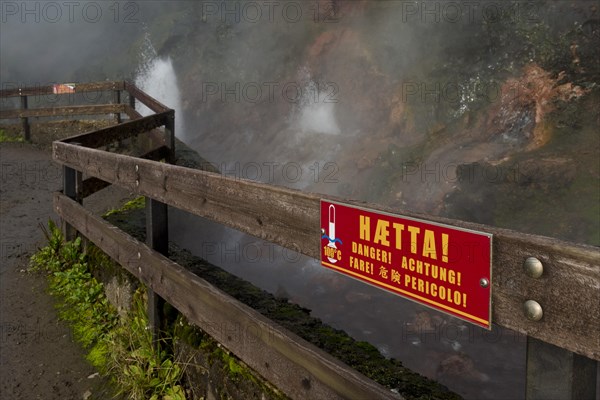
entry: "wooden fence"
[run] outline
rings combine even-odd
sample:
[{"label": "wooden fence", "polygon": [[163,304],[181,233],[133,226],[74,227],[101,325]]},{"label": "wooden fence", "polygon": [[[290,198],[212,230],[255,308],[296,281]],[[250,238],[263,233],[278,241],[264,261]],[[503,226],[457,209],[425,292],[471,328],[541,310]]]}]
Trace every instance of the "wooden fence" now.
[{"label": "wooden fence", "polygon": [[[314,258],[320,258],[320,199],[331,200],[394,213],[399,211],[380,206],[302,192],[154,161],[163,158],[171,162],[174,151],[174,112],[150,97],[128,82],[106,82],[98,84],[77,85],[75,90],[110,90],[116,92],[114,99],[120,99],[123,91],[129,93],[129,103],[104,105],[2,111],[0,118],[27,118],[31,116],[72,115],[101,112],[126,114],[130,119],[110,127],[53,142],[53,159],[64,166],[64,191],[54,195],[55,210],[63,220],[94,243],[150,288],[152,305],[161,298],[173,305],[192,322],[204,330],[291,398],[332,399],[352,398],[371,399],[400,397],[367,378],[166,258],[168,241],[167,206],[175,207]],[[599,248],[487,226],[433,216],[418,215],[402,210],[402,215],[493,234],[492,320],[496,324],[527,335],[527,399],[555,398],[578,399],[595,397],[597,361],[600,357],[600,253]],[[146,197],[147,243],[141,243],[83,208],[80,203],[83,198],[112,183]],[[98,148],[136,135],[149,137],[150,148],[138,157],[112,153]],[[523,305],[533,299],[543,307],[543,318],[536,321],[528,318]],[[544,272],[538,277],[529,276],[524,262],[532,257],[540,261]],[[0,97],[38,95],[40,90],[24,89],[0,92]],[[244,335],[231,336],[218,327],[234,324],[246,327]],[[135,99],[154,111],[153,115],[142,117],[135,109]],[[151,318],[156,308],[150,307]],[[82,173],[90,178],[82,181]]]}]

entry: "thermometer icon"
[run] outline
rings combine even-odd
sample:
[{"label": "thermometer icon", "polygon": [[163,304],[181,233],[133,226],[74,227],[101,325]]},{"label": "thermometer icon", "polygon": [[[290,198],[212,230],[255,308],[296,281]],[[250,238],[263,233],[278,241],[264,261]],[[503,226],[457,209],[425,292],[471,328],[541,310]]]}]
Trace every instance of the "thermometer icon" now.
[{"label": "thermometer icon", "polygon": [[[330,205],[329,208],[329,214],[328,218],[329,224],[329,232],[328,232],[330,240],[327,246],[333,249],[337,249],[336,245],[334,240],[336,239],[335,232],[335,209],[334,205]],[[332,263],[336,263],[337,259],[329,257],[328,256],[328,260]]]}]

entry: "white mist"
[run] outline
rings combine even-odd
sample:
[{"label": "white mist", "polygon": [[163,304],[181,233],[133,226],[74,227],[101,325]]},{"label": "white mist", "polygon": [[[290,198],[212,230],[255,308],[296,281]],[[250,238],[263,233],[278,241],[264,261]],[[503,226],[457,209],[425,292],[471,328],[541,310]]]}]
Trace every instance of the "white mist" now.
[{"label": "white mist", "polygon": [[304,83],[298,109],[292,110],[296,116],[295,121],[299,130],[303,133],[330,134],[340,134],[340,129],[338,123],[335,117],[335,99],[331,99],[329,94],[322,91],[318,84],[312,79],[310,71],[306,68],[301,68],[299,72],[300,81]]},{"label": "white mist", "polygon": [[[142,64],[139,69],[135,81],[135,85],[166,106],[175,110],[175,136],[184,141],[183,121],[182,116],[182,104],[175,71],[170,57],[164,58],[158,57],[147,35],[144,48],[142,51]],[[152,111],[138,101],[135,108],[144,116],[150,115]]]},{"label": "white mist", "polygon": [[[340,134],[340,129],[334,114],[335,107],[335,103],[318,102],[305,104],[300,112],[299,121],[299,125],[302,132],[309,132],[327,134]],[[319,92],[319,96],[325,97],[325,95]]]}]

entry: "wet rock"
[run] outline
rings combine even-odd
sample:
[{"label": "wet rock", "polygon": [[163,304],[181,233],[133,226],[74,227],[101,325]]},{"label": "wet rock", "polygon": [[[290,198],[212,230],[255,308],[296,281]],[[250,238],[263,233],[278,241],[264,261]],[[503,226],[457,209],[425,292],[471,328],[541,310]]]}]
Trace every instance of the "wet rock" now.
[{"label": "wet rock", "polygon": [[[332,85],[337,92],[336,99],[339,103],[336,112],[342,132],[353,132],[357,130],[366,130],[373,131],[374,127],[381,126],[388,120],[390,92],[392,88],[388,78],[379,70],[379,66],[362,33],[354,29],[341,27],[336,29],[329,29],[321,34],[308,46],[305,59],[307,66],[314,76],[321,77]],[[360,75],[364,79],[357,79]]]},{"label": "wet rock", "polygon": [[357,303],[371,300],[372,296],[366,293],[360,292],[350,292],[346,294],[345,298],[347,302],[351,304],[353,303]]},{"label": "wet rock", "polygon": [[467,355],[463,353],[456,354],[453,354],[443,359],[438,366],[436,373],[436,379],[443,380],[447,380],[460,377],[462,379],[466,379],[471,381],[486,382],[490,380],[490,377],[486,374],[478,371],[472,359]]},{"label": "wet rock", "polygon": [[424,311],[416,314],[413,321],[414,329],[419,332],[425,331],[429,331],[429,332],[434,330],[436,325],[433,320],[431,313],[427,312],[428,311]]},{"label": "wet rock", "polygon": [[556,190],[563,189],[569,186],[576,177],[577,173],[576,165],[572,159],[565,157],[549,157],[540,159],[529,159],[522,162],[517,165],[519,175],[519,179],[518,183],[522,185],[533,185],[536,189],[549,190]]},{"label": "wet rock", "polygon": [[580,97],[588,91],[570,82],[559,84],[565,76],[564,72],[559,73],[557,77],[553,78],[551,72],[546,71],[536,64],[529,64],[523,70],[521,76],[509,79],[501,86],[499,101],[491,107],[486,128],[491,134],[492,138],[503,138],[526,144],[529,150],[539,148],[549,141],[551,131],[545,123],[546,116],[555,109],[556,101],[570,101]]}]

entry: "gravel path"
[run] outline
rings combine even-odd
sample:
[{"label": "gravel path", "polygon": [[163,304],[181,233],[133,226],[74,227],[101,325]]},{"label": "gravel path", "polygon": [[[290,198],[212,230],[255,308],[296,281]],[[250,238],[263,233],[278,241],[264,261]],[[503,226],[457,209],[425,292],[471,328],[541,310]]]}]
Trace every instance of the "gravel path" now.
[{"label": "gravel path", "polygon": [[[49,218],[56,219],[52,206],[52,192],[62,187],[62,170],[52,162],[49,151],[28,144],[0,143],[1,176],[0,181],[0,232],[1,236],[0,299],[0,399],[101,399],[110,398],[110,387],[106,379],[99,376],[94,369],[85,359],[85,351],[76,343],[72,341],[70,331],[64,322],[58,320],[53,298],[46,292],[47,285],[44,276],[26,272],[31,254],[44,244],[44,236],[39,224],[47,225]],[[105,198],[91,201],[90,207],[97,212],[101,212],[125,198],[127,194],[109,190]]]}]

